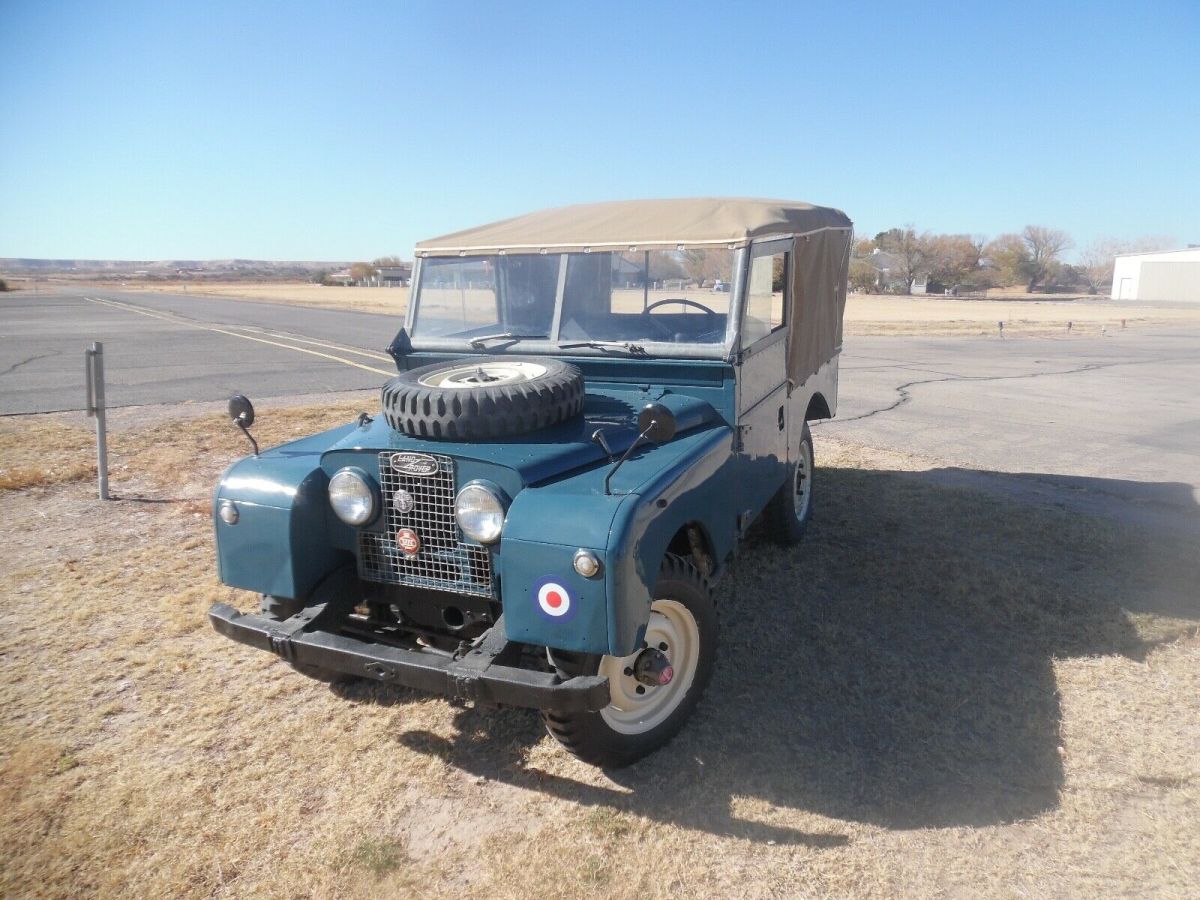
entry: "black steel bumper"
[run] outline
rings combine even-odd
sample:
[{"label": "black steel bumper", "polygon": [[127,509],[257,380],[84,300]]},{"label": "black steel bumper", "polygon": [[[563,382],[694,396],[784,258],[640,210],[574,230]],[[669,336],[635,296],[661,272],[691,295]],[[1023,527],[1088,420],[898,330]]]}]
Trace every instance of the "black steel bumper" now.
[{"label": "black steel bumper", "polygon": [[566,712],[597,711],[610,703],[608,679],[600,676],[579,676],[563,681],[553,674],[502,664],[501,659],[513,657],[512,647],[503,636],[503,620],[499,621],[478,645],[459,658],[373,643],[320,630],[306,630],[293,620],[282,622],[240,612],[227,604],[217,603],[209,611],[210,622],[218,632],[234,640],[276,654],[290,662],[401,685],[467,700]]}]

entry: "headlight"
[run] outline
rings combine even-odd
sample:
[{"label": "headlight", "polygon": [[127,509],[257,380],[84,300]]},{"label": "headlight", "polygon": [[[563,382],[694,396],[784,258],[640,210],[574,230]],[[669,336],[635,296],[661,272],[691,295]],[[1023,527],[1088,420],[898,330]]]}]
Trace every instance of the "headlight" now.
[{"label": "headlight", "polygon": [[495,543],[500,537],[504,521],[505,509],[501,498],[493,491],[478,482],[467,485],[458,493],[455,504],[455,516],[459,526],[467,536],[483,544]]},{"label": "headlight", "polygon": [[330,503],[336,515],[345,523],[354,526],[360,526],[368,523],[374,518],[376,510],[376,493],[367,476],[360,471],[350,468],[343,468],[333,475],[329,484],[329,495]]}]

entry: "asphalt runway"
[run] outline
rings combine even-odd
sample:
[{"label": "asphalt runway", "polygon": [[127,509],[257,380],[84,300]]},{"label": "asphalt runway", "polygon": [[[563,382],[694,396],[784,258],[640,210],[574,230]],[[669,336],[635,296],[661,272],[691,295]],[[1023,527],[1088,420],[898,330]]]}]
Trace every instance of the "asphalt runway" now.
[{"label": "asphalt runway", "polygon": [[0,295],[0,415],[83,409],[84,403],[84,349],[93,341],[103,342],[108,406],[116,407],[218,400],[240,391],[255,399],[378,387],[396,368],[384,350],[403,323],[399,317],[186,295],[73,290],[36,294],[24,292]]},{"label": "asphalt runway", "polygon": [[[1064,503],[1159,524],[1197,526],[1197,491],[1200,487],[1200,328],[1160,328],[1057,337],[848,337],[842,357],[838,418],[817,426],[818,431],[872,447],[922,455],[938,462],[941,479],[1051,503]],[[83,351],[92,339],[104,342],[109,407],[222,400],[236,391],[259,401],[292,395],[375,388],[395,369],[383,350],[401,325],[401,317],[178,294],[64,291],[0,295],[0,415],[82,409],[83,403]]]}]

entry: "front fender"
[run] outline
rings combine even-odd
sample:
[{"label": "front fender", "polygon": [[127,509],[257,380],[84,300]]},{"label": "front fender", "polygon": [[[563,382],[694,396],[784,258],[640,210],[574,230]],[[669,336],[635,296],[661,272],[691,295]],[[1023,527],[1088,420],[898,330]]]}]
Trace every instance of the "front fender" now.
[{"label": "front fender", "polygon": [[[499,560],[507,636],[514,640],[565,650],[626,656],[636,651],[648,620],[652,594],[661,563],[671,539],[687,522],[702,522],[720,560],[732,549],[735,531],[727,495],[730,488],[732,432],[724,427],[686,436],[628,461],[621,471],[623,482],[638,487],[611,496],[602,492],[606,466],[554,483],[521,491],[508,511]],[[538,602],[537,589],[550,581],[564,589],[571,607],[567,614],[553,615]],[[578,549],[592,550],[601,560],[602,572],[594,578],[583,578],[573,570],[573,556]]]},{"label": "front fender", "polygon": [[286,598],[304,599],[330,571],[352,560],[347,553],[330,546],[329,531],[328,477],[321,467],[321,452],[354,426],[347,426],[263,452],[259,457],[248,457],[232,465],[223,475],[214,493],[214,514],[225,500],[234,504],[239,515],[236,524],[230,525],[214,515],[219,580],[230,586]]},{"label": "front fender", "polygon": [[670,464],[655,470],[619,510],[612,524],[613,539],[609,552],[614,561],[609,629],[611,655],[626,656],[637,650],[648,617],[655,584],[671,539],[688,523],[699,522],[712,544],[714,559],[720,563],[732,550],[736,537],[736,517],[730,499],[735,489],[731,429],[721,428],[684,439],[689,445]]}]

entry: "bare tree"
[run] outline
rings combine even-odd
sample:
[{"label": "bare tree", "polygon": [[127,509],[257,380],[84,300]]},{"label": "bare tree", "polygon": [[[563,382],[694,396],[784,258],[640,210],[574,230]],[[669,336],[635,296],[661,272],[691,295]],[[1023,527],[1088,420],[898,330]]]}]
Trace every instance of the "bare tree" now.
[{"label": "bare tree", "polygon": [[399,267],[405,264],[403,260],[397,255],[388,255],[376,259],[372,261],[371,265],[376,268],[385,267]]},{"label": "bare tree", "polygon": [[998,236],[988,243],[983,250],[984,257],[996,275],[996,280],[1003,285],[1012,285],[1022,280],[1025,276],[1025,265],[1027,250],[1021,235],[1006,233]]},{"label": "bare tree", "polygon": [[981,248],[969,235],[936,235],[927,239],[929,277],[947,286],[953,286],[967,281],[970,274],[979,267]]},{"label": "bare tree", "polygon": [[870,255],[878,246],[874,240],[869,238],[861,238],[855,241],[853,251],[853,255],[860,257],[865,257]]},{"label": "bare tree", "polygon": [[376,269],[372,264],[365,262],[356,262],[351,265],[349,269],[351,277],[356,281],[362,281],[373,277],[378,274]]},{"label": "bare tree", "polygon": [[688,276],[699,284],[709,281],[728,278],[728,266],[729,256],[727,252],[722,250],[697,249],[680,250],[682,265]]},{"label": "bare tree", "polygon": [[1024,261],[1024,273],[1028,281],[1027,291],[1032,293],[1038,285],[1046,280],[1060,264],[1061,253],[1072,245],[1071,237],[1064,231],[1042,226],[1028,225],[1022,231],[1021,237],[1026,249],[1026,257]]},{"label": "bare tree", "polygon": [[864,259],[855,257],[850,260],[849,266],[848,279],[853,290],[870,293],[876,291],[879,286],[880,271]]},{"label": "bare tree", "polygon": [[1094,241],[1084,248],[1079,257],[1080,263],[1079,269],[1087,285],[1089,293],[1095,294],[1111,286],[1116,255],[1125,252],[1126,246],[1116,238],[1102,238]]},{"label": "bare tree", "polygon": [[1131,253],[1142,253],[1165,249],[1174,243],[1171,239],[1163,236],[1145,236],[1133,241],[1123,241],[1114,237],[1100,238],[1089,244],[1080,254],[1080,264],[1078,269],[1088,287],[1089,292],[1094,294],[1106,290],[1111,286],[1116,256]]},{"label": "bare tree", "polygon": [[905,283],[905,294],[911,294],[913,283],[923,274],[928,274],[929,247],[932,239],[928,233],[918,235],[910,224],[902,229],[894,228],[877,236],[876,241],[884,251],[896,258],[900,265],[900,274]]}]

